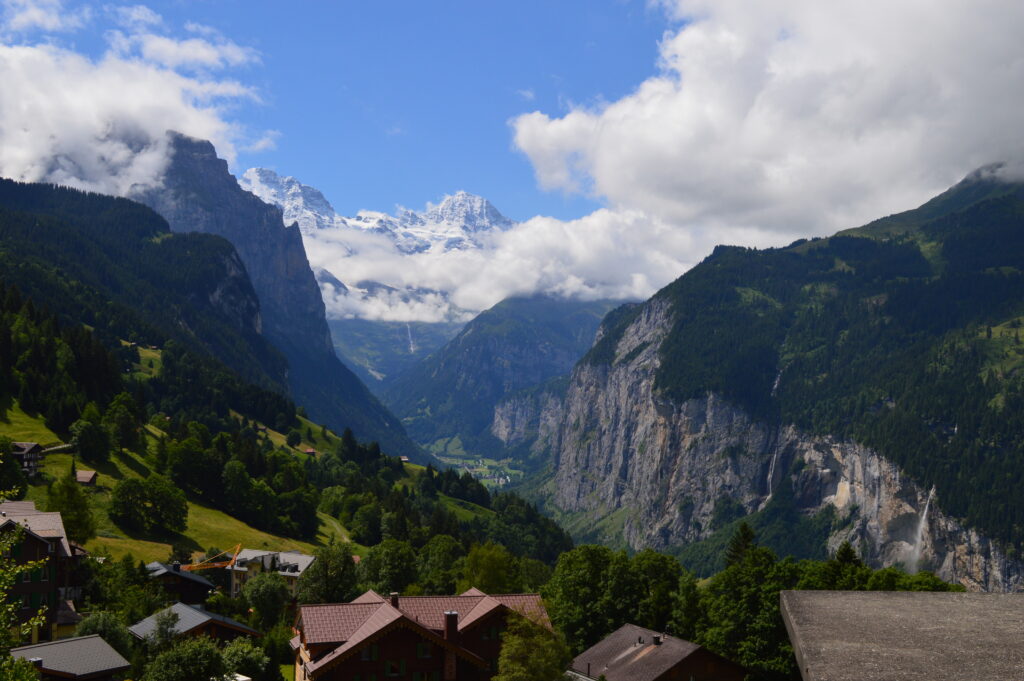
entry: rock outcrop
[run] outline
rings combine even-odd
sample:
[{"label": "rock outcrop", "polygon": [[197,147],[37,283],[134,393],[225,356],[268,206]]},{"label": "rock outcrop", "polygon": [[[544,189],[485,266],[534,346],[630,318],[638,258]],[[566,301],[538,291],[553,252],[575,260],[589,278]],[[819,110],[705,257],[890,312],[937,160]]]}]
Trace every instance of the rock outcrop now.
[{"label": "rock outcrop", "polygon": [[362,440],[377,440],[388,454],[417,456],[420,450],[406,437],[400,423],[335,356],[319,286],[307,259],[298,225],[284,223],[281,208],[265,203],[240,187],[211,143],[169,132],[172,157],[160,187],[145,189],[133,197],[164,216],[174,232],[206,232],[224,237],[234,245],[260,301],[262,333],[289,361],[288,383],[292,396],[314,419],[338,430],[349,426]]},{"label": "rock outcrop", "polygon": [[809,434],[794,427],[764,423],[714,394],[675,403],[659,396],[653,383],[660,360],[658,348],[673,322],[670,305],[658,296],[648,302],[620,336],[611,363],[578,363],[561,400],[546,399],[544,413],[536,413],[536,405],[506,401],[497,412],[491,431],[503,441],[534,437],[533,451],[547,450],[555,466],[555,495],[552,503],[563,511],[583,513],[595,523],[616,513],[622,516],[623,537],[631,547],[665,549],[701,540],[711,535],[716,505],[725,498],[740,505],[747,514],[759,511],[786,485],[799,511],[809,516],[831,507],[834,520],[827,544],[833,550],[846,539],[859,549],[864,559],[876,567],[902,564],[910,569],[925,568],[973,590],[1006,591],[1024,590],[1024,566],[1005,555],[998,545],[942,511],[942,499],[920,486],[877,452],[853,442]]}]

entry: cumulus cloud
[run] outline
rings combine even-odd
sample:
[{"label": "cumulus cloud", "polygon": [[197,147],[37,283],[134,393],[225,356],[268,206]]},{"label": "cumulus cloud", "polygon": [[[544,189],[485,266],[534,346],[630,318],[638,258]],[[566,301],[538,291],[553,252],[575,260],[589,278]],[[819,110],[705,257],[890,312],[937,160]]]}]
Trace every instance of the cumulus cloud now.
[{"label": "cumulus cloud", "polygon": [[1024,70],[1019,37],[1024,29],[1024,4],[1011,0],[950,0],[936,4],[859,1],[776,0],[752,3],[741,0],[665,0],[661,3],[683,24],[661,42],[659,71],[625,97],[595,108],[577,107],[561,117],[533,111],[513,119],[515,145],[529,157],[541,187],[597,195],[613,210],[634,210],[682,229],[746,229],[763,240],[779,243],[792,233],[823,234],[917,205],[978,165],[1022,156],[1024,138],[1019,133],[1018,113],[1024,105]]},{"label": "cumulus cloud", "polygon": [[3,27],[6,32],[17,33],[34,30],[42,30],[52,32],[70,31],[82,27],[88,20],[91,13],[87,7],[72,10],[67,8],[62,0],[3,0],[2,7]]},{"label": "cumulus cloud", "polygon": [[[159,15],[142,5],[127,7],[107,7],[106,15],[127,31],[114,30],[107,33],[110,50],[97,60],[55,45],[44,35],[37,44],[0,44],[0,79],[4,90],[0,102],[0,175],[26,181],[48,181],[110,194],[127,195],[140,186],[157,185],[168,160],[165,133],[170,129],[213,141],[222,155],[233,162],[236,146],[244,143],[245,132],[225,117],[226,104],[258,98],[252,89],[233,79],[181,72],[181,66],[225,67],[250,61],[254,54],[220,38],[198,45],[157,36],[151,30],[163,22]],[[176,52],[195,49],[195,55],[187,58]],[[54,7],[61,3],[41,2],[36,6]],[[270,132],[262,145],[272,142]],[[41,30],[53,28],[40,23]]]}]

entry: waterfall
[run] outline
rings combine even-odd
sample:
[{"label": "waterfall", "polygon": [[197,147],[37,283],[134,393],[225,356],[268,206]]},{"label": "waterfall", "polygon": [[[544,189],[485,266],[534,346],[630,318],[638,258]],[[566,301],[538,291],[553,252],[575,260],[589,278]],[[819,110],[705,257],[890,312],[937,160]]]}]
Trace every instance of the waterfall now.
[{"label": "waterfall", "polygon": [[927,497],[925,506],[920,518],[915,537],[914,543],[911,549],[909,563],[905,568],[912,574],[916,573],[918,570],[923,547],[924,535],[927,525],[927,518],[932,498],[935,492],[934,486]]},{"label": "waterfall", "polygon": [[409,351],[411,355],[415,355],[417,350],[411,331],[411,325],[407,322],[406,324],[409,347]]},{"label": "waterfall", "polygon": [[768,491],[768,497],[771,497],[772,493],[772,487],[775,468],[779,450],[777,446],[774,449],[768,473],[767,481]]}]

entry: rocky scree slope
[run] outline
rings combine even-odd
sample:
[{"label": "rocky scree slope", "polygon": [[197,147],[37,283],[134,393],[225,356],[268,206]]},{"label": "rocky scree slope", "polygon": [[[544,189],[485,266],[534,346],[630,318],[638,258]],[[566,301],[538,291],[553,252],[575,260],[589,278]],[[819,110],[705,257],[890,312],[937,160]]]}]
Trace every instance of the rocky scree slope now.
[{"label": "rocky scree slope", "polygon": [[551,504],[595,538],[624,540],[631,546],[675,550],[709,539],[730,520],[770,518],[778,549],[818,554],[848,539],[871,564],[933,569],[946,579],[984,590],[1024,590],[1024,569],[1018,557],[1024,534],[1024,501],[1017,492],[1024,479],[1024,353],[1018,329],[1024,321],[1024,186],[1002,181],[993,168],[981,170],[921,208],[837,236],[764,251],[719,247],[710,257],[643,305],[618,309],[606,319],[597,343],[573,371],[563,397],[523,416],[532,424],[508,430],[500,410],[491,427],[494,434],[538,432],[533,446],[552,460]]}]

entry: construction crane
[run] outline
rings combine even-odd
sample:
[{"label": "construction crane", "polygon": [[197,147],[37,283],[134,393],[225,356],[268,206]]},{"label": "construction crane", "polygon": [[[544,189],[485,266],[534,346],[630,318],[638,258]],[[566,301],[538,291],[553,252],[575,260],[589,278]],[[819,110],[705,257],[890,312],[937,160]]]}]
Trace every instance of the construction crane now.
[{"label": "construction crane", "polygon": [[[241,544],[239,544],[232,550],[224,551],[202,561],[187,565],[182,565],[181,569],[187,571],[194,571],[208,569],[212,568],[233,567],[241,550]],[[226,556],[230,554],[230,560],[217,561],[216,559],[222,556]]]}]

